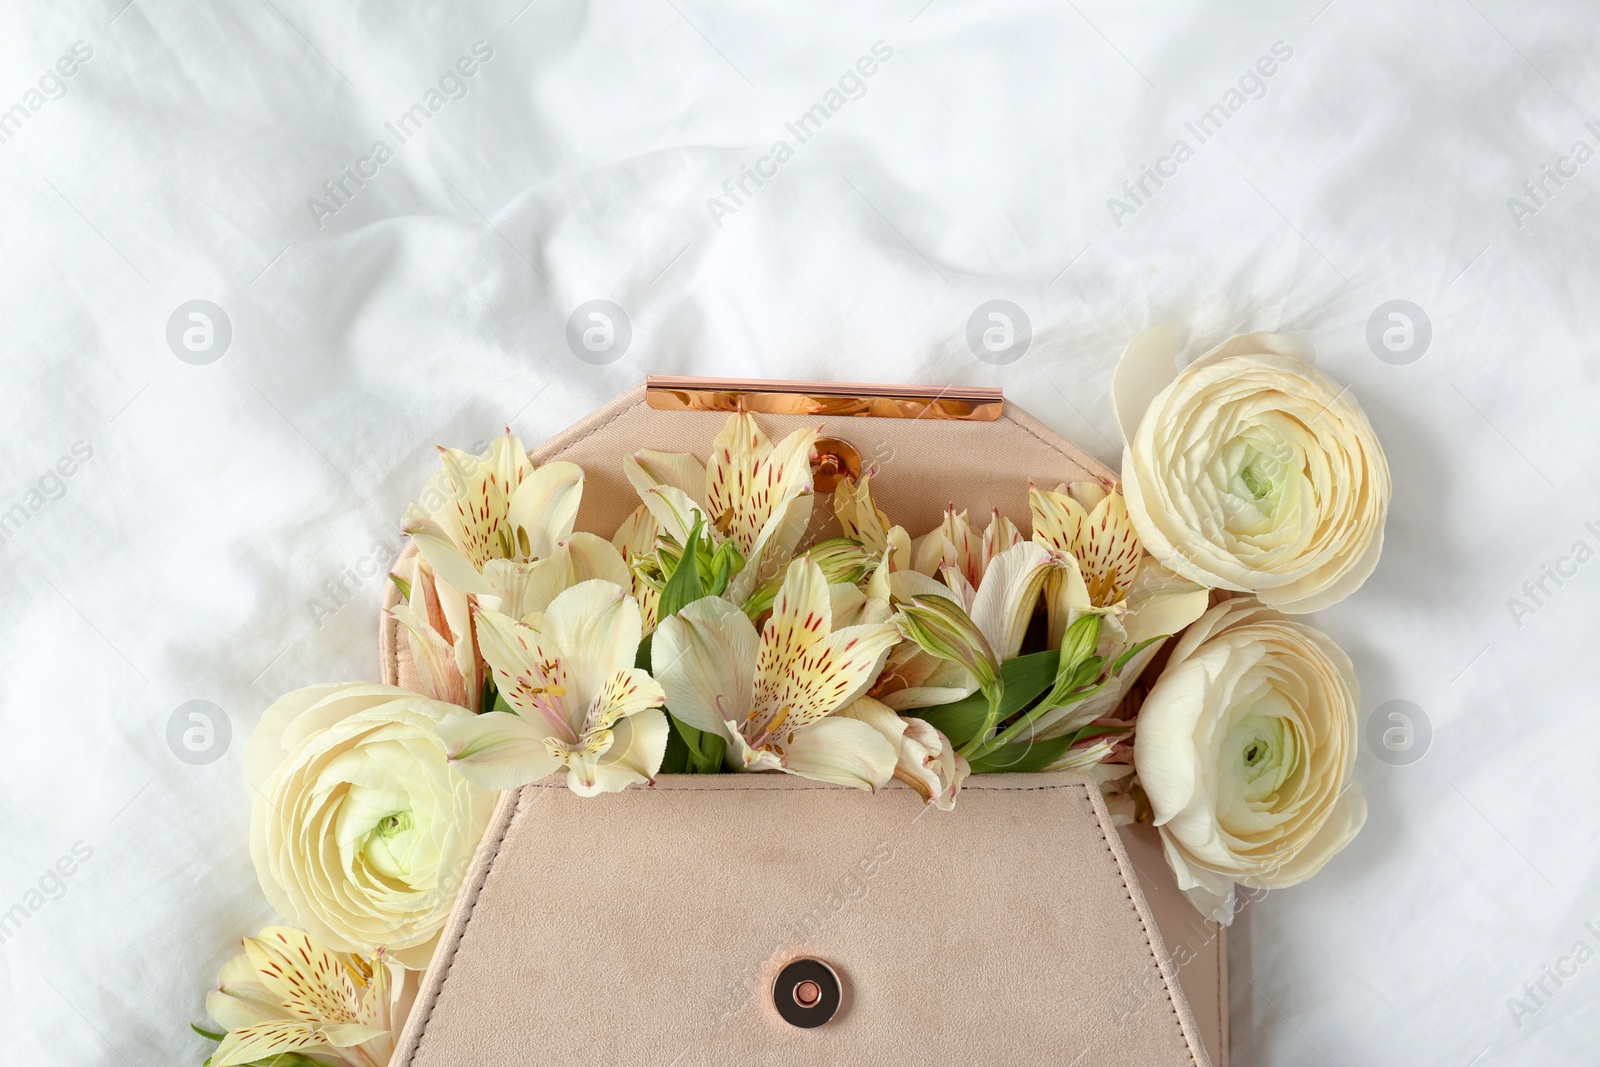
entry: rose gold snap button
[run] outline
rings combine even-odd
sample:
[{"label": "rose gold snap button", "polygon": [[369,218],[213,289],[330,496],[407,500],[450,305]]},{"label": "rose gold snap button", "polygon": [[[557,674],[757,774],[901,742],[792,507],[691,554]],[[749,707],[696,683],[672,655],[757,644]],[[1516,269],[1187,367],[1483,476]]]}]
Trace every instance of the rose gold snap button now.
[{"label": "rose gold snap button", "polygon": [[814,453],[811,463],[815,491],[822,493],[832,493],[840,482],[847,479],[854,481],[858,480],[862,470],[860,452],[848,442],[838,438],[819,438],[814,444]]},{"label": "rose gold snap button", "polygon": [[775,1008],[784,1020],[799,1028],[813,1028],[829,1022],[838,1011],[842,1000],[842,985],[838,975],[829,965],[815,958],[798,958],[785,965],[774,981],[772,994]]}]

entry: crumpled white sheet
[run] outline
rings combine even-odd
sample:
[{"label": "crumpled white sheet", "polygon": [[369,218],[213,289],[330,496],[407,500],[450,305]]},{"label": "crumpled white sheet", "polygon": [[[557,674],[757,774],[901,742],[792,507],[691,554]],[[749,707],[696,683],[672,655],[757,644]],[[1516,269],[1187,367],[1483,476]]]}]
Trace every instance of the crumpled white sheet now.
[{"label": "crumpled white sheet", "polygon": [[[277,694],[316,681],[372,677],[379,587],[404,505],[432,466],[434,442],[477,445],[506,424],[536,443],[649,372],[990,384],[1110,462],[1119,452],[1105,392],[1121,344],[1146,324],[1174,324],[1191,352],[1251,327],[1310,329],[1326,372],[1351,386],[1386,443],[1397,487],[1384,563],[1361,593],[1318,619],[1355,657],[1367,712],[1406,699],[1431,722],[1431,748],[1408,767],[1360,757],[1372,818],[1362,837],[1315,881],[1247,908],[1232,941],[1235,1064],[1571,1064],[1593,1061],[1600,941],[1596,591],[1600,591],[1596,348],[1600,187],[1600,13],[1592,4],[1516,2],[953,3],[948,0],[753,7],[692,1],[313,4],[303,0],[6,2],[0,10],[0,395],[4,395],[0,615],[0,1061],[22,1064],[199,1063],[202,995],[237,938],[270,919],[248,863],[241,741]],[[1032,344],[1006,366],[974,358],[968,317],[995,298],[1024,310]],[[629,345],[603,353],[568,348],[568,314],[593,299],[624,309]],[[1393,299],[1417,305],[1409,349],[1379,360],[1368,342],[1369,317]],[[221,708],[209,765],[177,758],[207,740],[191,700]],[[232,335],[181,314],[169,347],[168,318],[195,299],[221,307]]]}]

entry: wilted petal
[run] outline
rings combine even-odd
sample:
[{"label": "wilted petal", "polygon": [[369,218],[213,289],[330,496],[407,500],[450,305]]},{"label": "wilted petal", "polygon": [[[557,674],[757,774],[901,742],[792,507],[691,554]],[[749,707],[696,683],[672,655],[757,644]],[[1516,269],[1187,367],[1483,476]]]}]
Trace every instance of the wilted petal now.
[{"label": "wilted petal", "polygon": [[959,755],[945,736],[930,724],[919,718],[903,718],[881,703],[870,698],[860,698],[839,712],[838,716],[866,722],[894,745],[896,752],[895,778],[908,784],[926,801],[934,804],[942,810],[951,810],[962,782],[971,773],[966,759]]},{"label": "wilted petal", "polygon": [[957,751],[946,736],[926,721],[908,717],[906,733],[900,745],[896,776],[909,784],[940,810],[952,810],[962,784],[971,773],[968,761]]}]

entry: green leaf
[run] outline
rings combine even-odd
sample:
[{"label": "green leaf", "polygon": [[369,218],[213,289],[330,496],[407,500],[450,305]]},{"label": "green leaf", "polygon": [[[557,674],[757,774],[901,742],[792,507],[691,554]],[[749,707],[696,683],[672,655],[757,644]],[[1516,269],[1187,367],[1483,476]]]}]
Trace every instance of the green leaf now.
[{"label": "green leaf", "polygon": [[1110,672],[1114,676],[1119,674],[1133,657],[1152,644],[1166,639],[1171,635],[1157,635],[1135,645],[1119,656],[1113,665]]},{"label": "green leaf", "polygon": [[1045,770],[1070,748],[1076,737],[1070,735],[1044,740],[1009,742],[970,759],[972,773],[1030,773]]},{"label": "green leaf", "polygon": [[703,520],[698,517],[691,530],[683,551],[662,590],[658,611],[658,619],[664,619],[676,614],[690,604],[706,595],[697,560]]},{"label": "green leaf", "polygon": [[680,722],[668,714],[669,734],[661,766],[658,772],[668,774],[681,774],[688,773],[689,750],[680,730]]},{"label": "green leaf", "polygon": [[194,1032],[207,1039],[218,1042],[222,1041],[225,1037],[225,1033],[214,1033],[203,1029],[197,1025],[191,1023],[191,1028]]},{"label": "green leaf", "polygon": [[726,747],[726,740],[718,734],[702,732],[699,739],[698,766],[697,773],[722,773]]},{"label": "green leaf", "polygon": [[[1000,678],[1004,688],[1001,700],[999,721],[1004,721],[1030,704],[1050,685],[1056,672],[1059,656],[1056,651],[1049,650],[1008,659],[1001,666]],[[945,734],[954,746],[959,748],[969,742],[982,725],[988,710],[988,700],[981,691],[954,703],[913,710],[904,713],[925,720]]]},{"label": "green leaf", "polygon": [[388,577],[400,593],[403,600],[409,601],[411,594],[411,586],[409,582],[395,574],[391,573]]},{"label": "green leaf", "polygon": [[668,742],[661,769],[661,773],[683,773],[687,774],[720,773],[723,769],[726,740],[714,733],[703,732],[671,716],[669,707],[668,711],[669,731]]},{"label": "green leaf", "polygon": [[1101,736],[1128,733],[1133,724],[1130,722],[1121,727],[1091,724],[1080,729],[1070,736],[1073,743]]},{"label": "green leaf", "polygon": [[654,632],[644,636],[638,647],[635,664],[636,668],[649,672],[651,668],[651,652]]}]

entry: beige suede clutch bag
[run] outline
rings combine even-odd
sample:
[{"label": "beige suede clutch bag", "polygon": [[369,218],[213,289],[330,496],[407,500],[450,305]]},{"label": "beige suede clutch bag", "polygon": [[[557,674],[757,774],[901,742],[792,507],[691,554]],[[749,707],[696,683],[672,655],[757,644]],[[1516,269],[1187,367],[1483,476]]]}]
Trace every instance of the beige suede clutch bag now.
[{"label": "beige suede clutch bag", "polygon": [[[780,774],[659,777],[657,785],[584,800],[558,780],[505,794],[465,880],[391,1067],[493,1067],[530,1064],[1033,1064],[1226,1066],[1226,957],[1222,928],[1201,918],[1178,891],[1148,828],[1113,829],[1094,782],[1077,772],[969,777],[953,813],[930,809],[897,782],[878,797]],[[934,527],[951,499],[982,515],[992,507],[1025,525],[1027,479],[1050,485],[1106,476],[1103,466],[1009,404],[996,421],[762,415],[775,435],[816,423],[881,472],[872,485],[880,504],[913,531]],[[569,459],[587,472],[579,529],[614,530],[637,503],[619,460],[640,447],[706,454],[724,415],[652,408],[639,387],[531,453],[535,462]],[[387,614],[379,638],[384,681],[404,685],[413,670]]]}]

